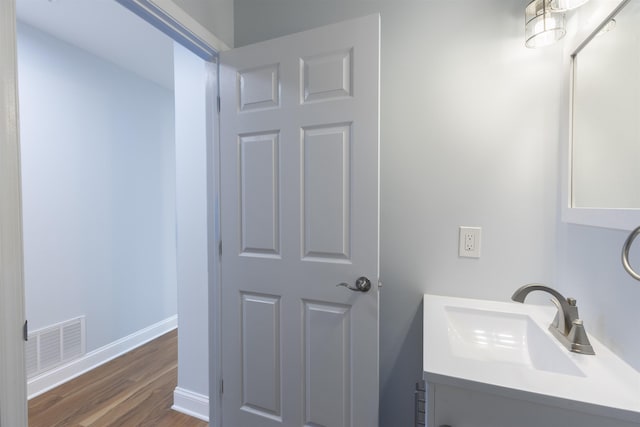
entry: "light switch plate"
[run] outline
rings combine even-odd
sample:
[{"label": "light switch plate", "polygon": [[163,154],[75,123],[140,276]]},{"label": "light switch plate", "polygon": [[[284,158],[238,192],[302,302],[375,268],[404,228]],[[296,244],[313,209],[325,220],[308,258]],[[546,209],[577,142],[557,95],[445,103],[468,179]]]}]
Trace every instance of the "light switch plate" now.
[{"label": "light switch plate", "polygon": [[481,227],[473,227],[459,226],[459,256],[461,257],[480,258],[481,240]]}]

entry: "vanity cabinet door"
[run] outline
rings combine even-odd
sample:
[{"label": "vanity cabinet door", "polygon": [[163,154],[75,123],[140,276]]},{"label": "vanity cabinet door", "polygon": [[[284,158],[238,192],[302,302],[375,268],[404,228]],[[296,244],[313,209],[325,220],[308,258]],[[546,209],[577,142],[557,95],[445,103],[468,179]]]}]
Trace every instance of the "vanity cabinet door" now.
[{"label": "vanity cabinet door", "polygon": [[526,401],[442,385],[428,384],[429,394],[428,422],[427,427],[439,427],[443,426],[458,427],[639,427],[640,424],[621,421],[614,419],[601,417],[545,405],[536,404]]}]

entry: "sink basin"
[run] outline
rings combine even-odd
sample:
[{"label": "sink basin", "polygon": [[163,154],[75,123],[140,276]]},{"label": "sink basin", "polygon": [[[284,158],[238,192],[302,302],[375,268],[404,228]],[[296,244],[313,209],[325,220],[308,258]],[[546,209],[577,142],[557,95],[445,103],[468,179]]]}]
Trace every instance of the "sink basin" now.
[{"label": "sink basin", "polygon": [[551,306],[450,297],[424,294],[423,303],[423,378],[430,384],[438,384],[489,393],[500,396],[632,422],[634,426],[640,426],[640,374],[618,357],[594,336],[588,336],[596,355],[580,354],[568,351],[547,328],[558,310]]},{"label": "sink basin", "polygon": [[578,368],[566,354],[566,350],[553,342],[554,337],[546,333],[526,314],[509,313],[460,307],[445,306],[449,345],[452,353],[455,357],[492,362],[515,364],[531,369],[546,371],[567,375],[584,376],[583,372]]}]

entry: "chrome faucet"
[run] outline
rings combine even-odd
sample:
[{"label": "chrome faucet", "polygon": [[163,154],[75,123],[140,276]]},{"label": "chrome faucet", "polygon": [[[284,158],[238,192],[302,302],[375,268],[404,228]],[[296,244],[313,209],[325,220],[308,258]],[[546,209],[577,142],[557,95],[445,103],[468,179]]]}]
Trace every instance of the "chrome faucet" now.
[{"label": "chrome faucet", "polygon": [[554,297],[551,301],[555,304],[558,310],[554,319],[549,327],[549,331],[569,350],[573,352],[592,355],[595,354],[584,328],[583,321],[579,319],[578,314],[577,301],[573,298],[565,298],[557,291],[547,286],[533,283],[525,285],[515,291],[511,298],[514,301],[523,303],[527,295],[533,291],[543,291],[548,293]]}]

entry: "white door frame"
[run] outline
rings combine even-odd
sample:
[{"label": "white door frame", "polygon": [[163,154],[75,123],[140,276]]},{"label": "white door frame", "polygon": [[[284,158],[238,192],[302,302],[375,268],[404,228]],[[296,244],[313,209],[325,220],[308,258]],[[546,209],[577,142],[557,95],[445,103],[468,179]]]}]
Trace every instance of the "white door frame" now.
[{"label": "white door frame", "polygon": [[[26,377],[22,328],[25,320],[21,186],[18,111],[15,0],[1,0],[0,5],[0,427],[27,427]],[[210,421],[212,425],[220,425],[221,405],[219,389],[221,367],[219,354],[221,349],[219,316],[220,270],[218,251],[219,229],[219,207],[217,202],[219,191],[219,120],[217,116],[207,118],[207,131],[209,138],[207,160],[209,222],[208,226],[209,254],[209,319]],[[210,61],[215,60],[219,51],[229,50],[228,46],[170,0],[116,0],[122,5],[205,60]],[[210,80],[207,89],[207,95],[213,103],[217,95],[217,83]]]},{"label": "white door frame", "polygon": [[15,4],[14,0],[2,0],[0,4],[0,427],[27,426],[26,384],[25,375],[24,348],[21,329],[25,319],[23,259],[20,160],[17,97],[17,74]]}]

